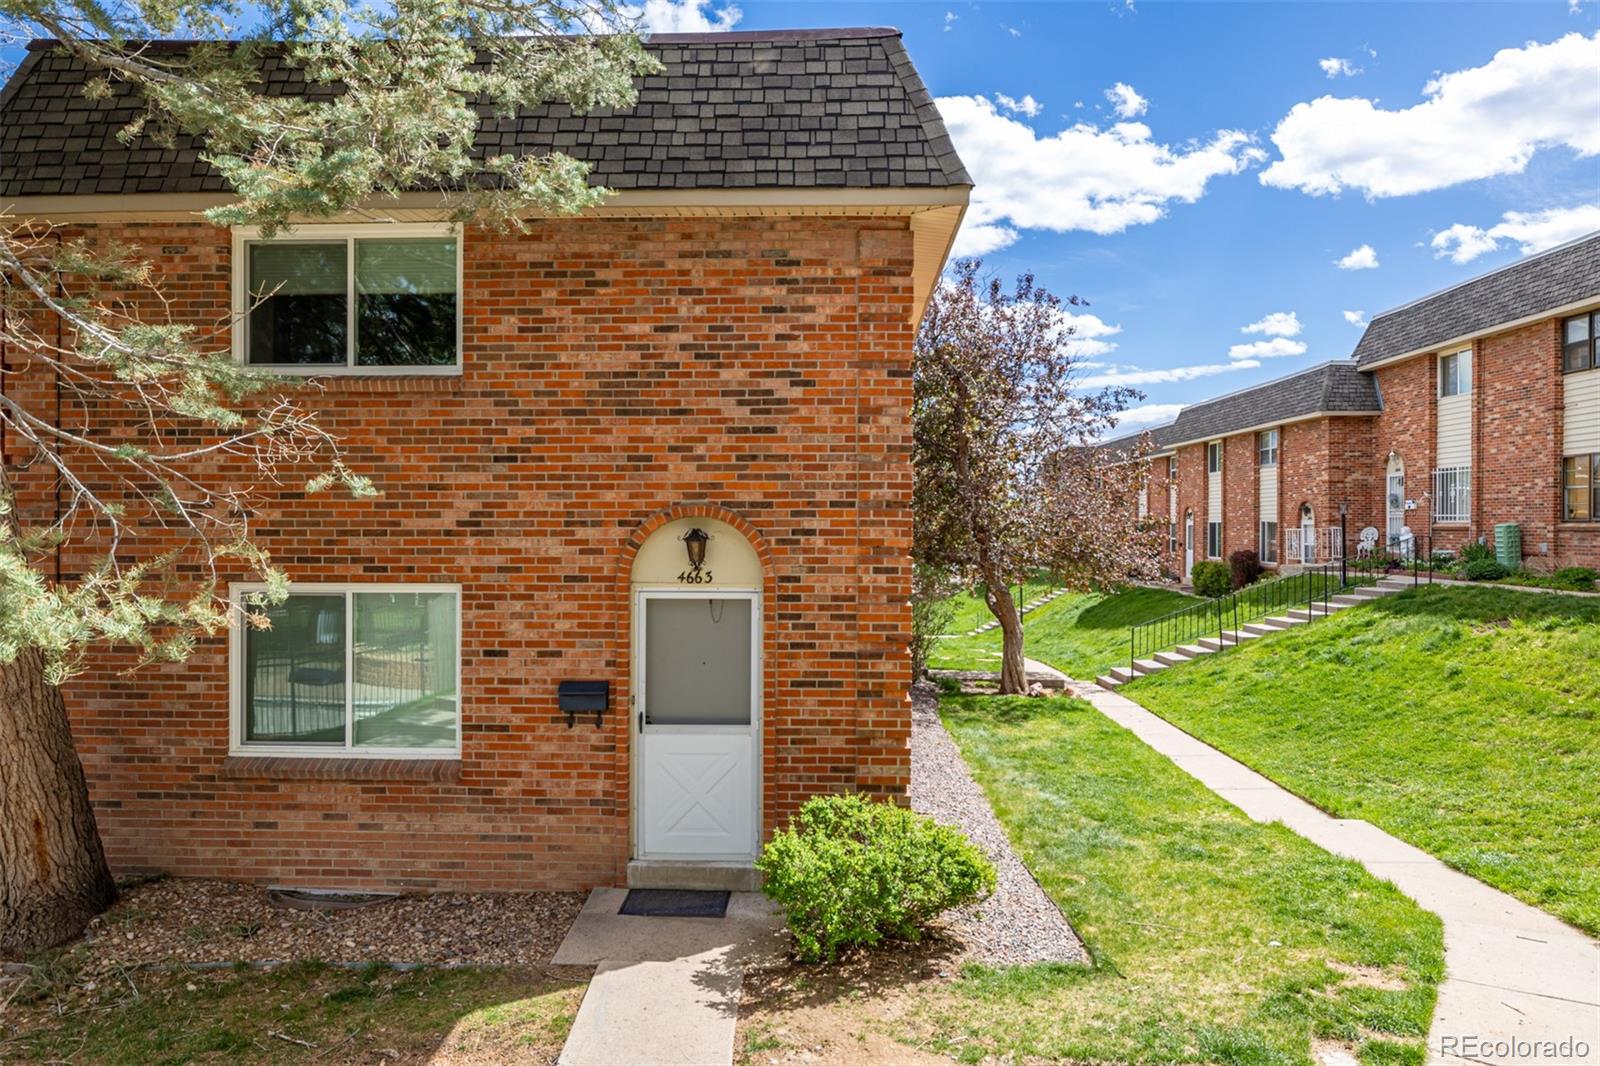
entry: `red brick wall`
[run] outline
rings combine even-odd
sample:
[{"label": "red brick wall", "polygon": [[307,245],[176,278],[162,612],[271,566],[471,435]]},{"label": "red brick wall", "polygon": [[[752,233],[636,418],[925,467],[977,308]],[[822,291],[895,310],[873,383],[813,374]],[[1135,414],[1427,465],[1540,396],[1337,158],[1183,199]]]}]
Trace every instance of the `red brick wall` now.
[{"label": "red brick wall", "polygon": [[1560,518],[1559,465],[1562,425],[1560,355],[1557,320],[1549,320],[1483,339],[1474,346],[1475,423],[1482,430],[1474,438],[1473,535],[1493,536],[1495,523],[1513,522],[1521,524],[1524,556],[1537,565],[1548,565],[1556,552],[1556,525]]},{"label": "red brick wall", "polygon": [[[470,231],[464,243],[465,372],[458,378],[330,379],[312,401],[356,468],[375,477],[385,495],[369,502],[280,491],[256,526],[261,542],[297,581],[449,581],[462,585],[463,759],[445,781],[306,779],[247,765],[225,774],[229,721],[226,641],[207,640],[187,664],[120,675],[130,656],[98,653],[67,695],[110,858],[119,874],[157,871],[315,885],[493,889],[572,888],[619,881],[629,852],[629,560],[643,530],[673,507],[722,516],[747,528],[766,561],[763,823],[770,832],[811,793],[852,789],[901,796],[908,784],[909,456],[912,237],[900,218],[545,221],[523,236]],[[210,324],[227,316],[229,235],[202,225],[106,226],[90,229],[99,239],[136,242],[160,265],[185,320]],[[569,730],[555,706],[558,679],[609,678],[616,714]]]},{"label": "red brick wall", "polygon": [[1185,513],[1193,513],[1193,557],[1196,562],[1206,560],[1207,488],[1206,448],[1204,443],[1185,446],[1178,449],[1179,467],[1179,539],[1175,570],[1181,573],[1183,580],[1188,581],[1189,574],[1183,573]]},{"label": "red brick wall", "polygon": [[1223,502],[1224,510],[1222,559],[1226,560],[1234,551],[1247,549],[1256,550],[1258,542],[1258,507],[1255,433],[1235,434],[1224,440],[1223,483]]},{"label": "red brick wall", "polygon": [[[1431,357],[1420,357],[1375,371],[1384,411],[1374,421],[1373,448],[1364,466],[1375,483],[1369,501],[1371,524],[1379,531],[1380,542],[1386,531],[1386,480],[1389,454],[1397,454],[1404,463],[1406,497],[1417,501],[1417,508],[1406,513],[1404,521],[1417,536],[1428,533],[1429,509],[1423,495],[1431,491],[1431,473],[1434,467],[1434,438],[1436,430],[1436,391],[1435,360]],[[1361,527],[1352,522],[1352,541]]]}]

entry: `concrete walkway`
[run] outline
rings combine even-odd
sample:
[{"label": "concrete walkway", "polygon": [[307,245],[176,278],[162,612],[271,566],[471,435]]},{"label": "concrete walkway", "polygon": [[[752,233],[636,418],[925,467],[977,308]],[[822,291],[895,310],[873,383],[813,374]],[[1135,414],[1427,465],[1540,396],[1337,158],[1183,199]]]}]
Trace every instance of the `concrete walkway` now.
[{"label": "concrete walkway", "polygon": [[[1600,945],[1557,919],[1461,873],[1362,820],[1334,818],[1121,695],[1075,680],[1071,690],[1258,822],[1277,821],[1330,852],[1360,862],[1375,875],[1389,881],[1444,921],[1446,969],[1428,1039],[1431,1062],[1447,1063],[1600,1065]],[[1551,1052],[1536,1046],[1544,1040],[1552,1043]]]},{"label": "concrete walkway", "polygon": [[592,966],[596,968],[558,1062],[560,1066],[731,1066],[743,973],[749,962],[786,950],[781,917],[760,893],[733,893],[726,916],[720,919],[645,917],[619,914],[626,889],[595,888],[552,960],[555,965]]}]

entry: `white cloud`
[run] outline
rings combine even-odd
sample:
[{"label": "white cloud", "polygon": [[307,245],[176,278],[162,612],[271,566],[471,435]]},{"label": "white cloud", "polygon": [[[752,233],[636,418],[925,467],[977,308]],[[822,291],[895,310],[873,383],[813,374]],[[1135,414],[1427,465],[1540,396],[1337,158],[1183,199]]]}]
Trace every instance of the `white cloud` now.
[{"label": "white cloud", "polygon": [[648,33],[667,33],[718,32],[731,30],[742,18],[742,11],[731,3],[716,7],[711,0],[646,0],[642,5],[623,5],[620,9],[624,16],[638,20],[640,31]]},{"label": "white cloud", "polygon": [[1302,325],[1298,319],[1296,312],[1272,312],[1261,319],[1240,328],[1242,333],[1251,334],[1256,333],[1279,337],[1294,337],[1302,331]]},{"label": "white cloud", "polygon": [[1600,203],[1530,212],[1507,211],[1503,214],[1501,222],[1486,229],[1459,222],[1433,235],[1431,242],[1436,257],[1448,257],[1455,263],[1466,263],[1500,247],[1502,241],[1518,242],[1521,253],[1527,255],[1564,243],[1600,229]]},{"label": "white cloud", "polygon": [[1019,38],[1023,35],[1019,29],[1009,25],[1001,23],[1002,28],[1012,36],[1015,38]]},{"label": "white cloud", "polygon": [[1263,157],[1247,133],[1226,130],[1215,133],[1209,143],[1174,147],[1154,142],[1150,128],[1140,123],[1117,123],[1105,129],[1081,122],[1050,136],[1040,136],[1030,125],[1002,112],[984,96],[941,97],[937,102],[953,140],[976,183],[966,220],[956,243],[956,255],[983,255],[1014,243],[1020,229],[1085,230],[1104,235],[1161,219],[1173,201],[1191,203],[1199,199],[1212,177],[1238,173]]},{"label": "white cloud", "polygon": [[[1106,355],[1117,348],[1116,342],[1104,339],[1121,333],[1122,326],[1108,323],[1092,313],[1076,313],[1069,311],[1061,311],[1058,320],[1062,327],[1071,331],[1067,344],[1071,352],[1080,358]],[[1080,362],[1079,366],[1089,366],[1084,362]]]},{"label": "white cloud", "polygon": [[1319,65],[1328,78],[1333,79],[1341,76],[1352,77],[1363,73],[1362,69],[1354,66],[1348,59],[1337,57],[1330,57],[1319,60]]},{"label": "white cloud", "polygon": [[1148,109],[1148,100],[1140,95],[1132,86],[1119,82],[1104,92],[1105,97],[1110,103],[1114,112],[1119,118],[1130,119],[1144,114]]},{"label": "white cloud", "polygon": [[1000,107],[1014,114],[1020,114],[1030,117],[1035,117],[1041,113],[1043,107],[1031,94],[1025,95],[1019,100],[1002,93],[996,93],[996,101]]},{"label": "white cloud", "polygon": [[1367,324],[1365,317],[1365,312],[1361,310],[1345,310],[1341,312],[1344,319],[1348,324],[1364,328]]},{"label": "white cloud", "polygon": [[1600,76],[1600,34],[1588,37],[1573,32],[1553,42],[1503,50],[1481,67],[1438,75],[1423,87],[1424,102],[1398,110],[1387,110],[1368,99],[1324,97],[1295,105],[1271,134],[1281,156],[1259,176],[1262,183],[1318,195],[1354,188],[1373,198],[1409,195],[1497,175],[1522,172],[1538,150],[1564,145],[1586,157],[1600,152]]},{"label": "white cloud", "polygon": [[1293,356],[1303,354],[1307,349],[1307,345],[1303,342],[1282,337],[1275,337],[1269,340],[1231,345],[1228,354],[1231,359],[1254,363],[1257,359]]},{"label": "white cloud", "polygon": [[1261,366],[1259,362],[1249,359],[1241,359],[1221,364],[1209,364],[1157,369],[1142,369],[1135,367],[1121,367],[1105,373],[1087,376],[1078,383],[1085,388],[1098,388],[1112,386],[1133,386],[1172,383],[1192,380]]},{"label": "white cloud", "polygon": [[944,24],[943,28],[946,33],[953,29],[953,25],[960,17],[951,11],[946,11],[943,20]]},{"label": "white cloud", "polygon": [[1377,269],[1380,265],[1376,252],[1370,244],[1363,244],[1346,255],[1335,261],[1335,265],[1341,270],[1352,270]]},{"label": "white cloud", "polygon": [[1117,428],[1126,431],[1140,430],[1145,427],[1167,424],[1177,417],[1184,405],[1183,404],[1149,404],[1128,408],[1117,415]]}]

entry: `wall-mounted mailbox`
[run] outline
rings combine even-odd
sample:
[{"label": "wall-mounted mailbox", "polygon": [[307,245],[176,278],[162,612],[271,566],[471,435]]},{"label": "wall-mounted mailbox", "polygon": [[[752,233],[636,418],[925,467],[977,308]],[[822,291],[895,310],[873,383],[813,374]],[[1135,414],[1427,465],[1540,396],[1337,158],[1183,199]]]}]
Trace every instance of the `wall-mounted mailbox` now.
[{"label": "wall-mounted mailbox", "polygon": [[609,682],[604,680],[563,680],[558,683],[558,708],[566,714],[568,729],[574,727],[576,715],[594,713],[596,728],[600,728],[603,714],[609,707]]}]

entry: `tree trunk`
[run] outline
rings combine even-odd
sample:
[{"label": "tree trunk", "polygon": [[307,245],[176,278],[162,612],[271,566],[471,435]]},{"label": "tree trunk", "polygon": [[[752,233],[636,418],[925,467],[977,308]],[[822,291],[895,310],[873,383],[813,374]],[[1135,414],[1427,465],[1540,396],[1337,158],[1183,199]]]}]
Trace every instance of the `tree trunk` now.
[{"label": "tree trunk", "polygon": [[1023,654],[1024,649],[1023,630],[1017,603],[1003,580],[988,580],[986,584],[987,589],[986,604],[1000,624],[1003,640],[1002,663],[999,692],[1003,694],[1026,694],[1028,689]]},{"label": "tree trunk", "polygon": [[0,957],[20,957],[71,939],[115,899],[116,889],[104,856],[82,766],[76,754],[61,691],[45,679],[43,658],[36,649],[27,648],[10,663],[0,662]]}]

